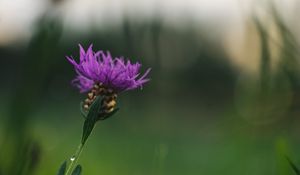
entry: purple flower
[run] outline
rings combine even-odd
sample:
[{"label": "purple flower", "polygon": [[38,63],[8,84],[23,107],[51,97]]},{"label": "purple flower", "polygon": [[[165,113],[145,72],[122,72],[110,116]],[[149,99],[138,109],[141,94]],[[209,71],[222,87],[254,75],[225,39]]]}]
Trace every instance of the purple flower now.
[{"label": "purple flower", "polygon": [[80,53],[80,58],[78,63],[71,57],[66,57],[74,67],[78,75],[72,82],[75,86],[79,88],[80,92],[87,92],[92,90],[95,85],[103,87],[108,90],[112,90],[114,93],[118,93],[129,90],[135,89],[144,86],[142,85],[150,80],[146,77],[150,71],[149,69],[140,77],[140,72],[141,64],[137,62],[132,64],[129,60],[125,61],[122,57],[113,59],[110,53],[101,51],[94,52],[92,49],[92,43],[86,52],[79,43]]}]

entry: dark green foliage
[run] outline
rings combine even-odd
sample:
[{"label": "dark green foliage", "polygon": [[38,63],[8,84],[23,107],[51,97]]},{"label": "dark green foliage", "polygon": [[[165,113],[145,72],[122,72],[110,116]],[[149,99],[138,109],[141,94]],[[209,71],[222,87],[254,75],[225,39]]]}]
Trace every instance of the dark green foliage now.
[{"label": "dark green foliage", "polygon": [[81,165],[77,165],[73,172],[72,171],[72,175],[81,175],[82,169]]},{"label": "dark green foliage", "polygon": [[7,116],[4,126],[3,137],[4,142],[0,146],[0,150],[6,150],[0,154],[1,174],[16,174],[20,175],[33,174],[39,162],[40,150],[39,145],[32,138],[28,131],[31,126],[29,122],[33,112],[39,107],[41,98],[43,95],[47,81],[47,77],[51,76],[51,70],[49,65],[52,65],[53,61],[55,47],[49,47],[52,46],[57,46],[62,30],[61,23],[54,19],[41,18],[40,23],[36,26],[36,30],[32,38],[29,43],[26,53],[22,56],[18,57],[19,65],[16,69],[20,71],[13,72],[15,78],[15,85],[12,89],[13,92],[10,97]]},{"label": "dark green foliage", "polygon": [[65,160],[64,162],[61,166],[59,170],[57,175],[64,175],[66,170],[67,163]]}]

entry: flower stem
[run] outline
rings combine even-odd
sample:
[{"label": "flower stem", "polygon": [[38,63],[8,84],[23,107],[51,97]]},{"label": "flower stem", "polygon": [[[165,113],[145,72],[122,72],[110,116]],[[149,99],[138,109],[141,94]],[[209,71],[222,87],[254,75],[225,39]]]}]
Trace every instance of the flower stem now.
[{"label": "flower stem", "polygon": [[75,153],[70,159],[71,162],[67,169],[66,174],[64,175],[68,175],[71,174],[72,170],[76,164],[79,158],[84,146],[84,144],[80,143]]}]

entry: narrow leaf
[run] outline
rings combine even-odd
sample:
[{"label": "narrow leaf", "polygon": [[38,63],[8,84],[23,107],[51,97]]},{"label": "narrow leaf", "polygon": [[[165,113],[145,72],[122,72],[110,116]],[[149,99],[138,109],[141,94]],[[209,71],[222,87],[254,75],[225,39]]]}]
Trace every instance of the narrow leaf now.
[{"label": "narrow leaf", "polygon": [[73,170],[72,175],[81,175],[82,169],[81,165],[77,165],[75,169]]},{"label": "narrow leaf", "polygon": [[87,139],[91,133],[93,129],[96,122],[97,122],[98,116],[100,112],[101,108],[101,102],[102,98],[98,96],[93,103],[90,108],[86,118],[85,123],[84,121],[83,131],[81,143],[84,145]]},{"label": "narrow leaf", "polygon": [[67,163],[65,160],[64,163],[61,165],[57,175],[64,175],[66,170]]},{"label": "narrow leaf", "polygon": [[296,174],[296,175],[300,175],[300,171],[296,165],[287,157],[286,157],[289,163],[293,169]]}]

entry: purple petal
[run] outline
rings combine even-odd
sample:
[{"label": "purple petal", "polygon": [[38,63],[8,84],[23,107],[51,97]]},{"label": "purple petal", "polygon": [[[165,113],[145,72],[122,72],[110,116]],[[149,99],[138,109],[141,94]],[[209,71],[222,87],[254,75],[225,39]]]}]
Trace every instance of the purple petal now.
[{"label": "purple petal", "polygon": [[72,81],[74,85],[79,88],[80,92],[85,92],[89,91],[92,87],[94,83],[102,83],[105,87],[114,89],[118,93],[127,90],[134,89],[140,87],[145,83],[149,81],[147,77],[151,69],[147,69],[147,71],[139,78],[138,78],[140,74],[139,71],[141,67],[141,64],[137,62],[133,64],[128,60],[125,62],[123,57],[115,58],[113,59],[109,51],[105,52],[101,51],[94,52],[92,48],[94,46],[91,44],[86,52],[79,43],[80,56],[78,64],[72,57],[66,57],[69,62],[73,65],[78,76]]}]

